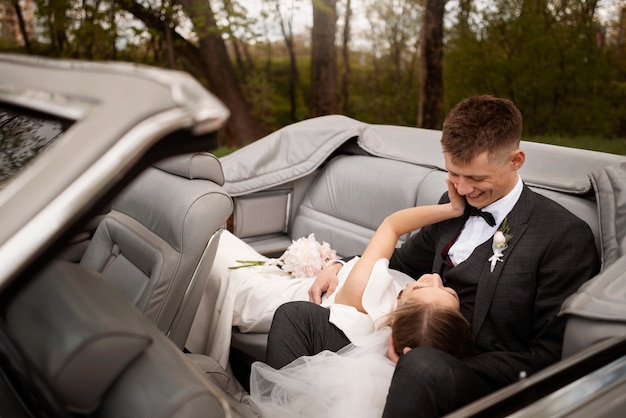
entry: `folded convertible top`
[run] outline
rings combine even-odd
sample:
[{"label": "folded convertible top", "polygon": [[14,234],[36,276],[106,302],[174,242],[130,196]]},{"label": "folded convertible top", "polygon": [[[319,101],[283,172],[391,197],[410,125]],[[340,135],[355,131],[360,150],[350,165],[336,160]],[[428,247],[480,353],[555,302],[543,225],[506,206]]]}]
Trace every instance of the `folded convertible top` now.
[{"label": "folded convertible top", "polygon": [[[267,189],[292,181],[312,173],[336,150],[352,138],[357,138],[356,144],[367,154],[445,170],[445,164],[440,145],[441,131],[410,127],[386,125],[369,124],[340,115],[329,115],[293,123],[260,139],[255,142],[220,159],[226,180],[224,187],[233,197]],[[626,161],[626,157],[607,153],[522,141],[521,147],[527,155],[526,162],[520,173],[525,182],[532,186],[573,194],[585,194],[593,191],[589,174],[605,166]]]}]

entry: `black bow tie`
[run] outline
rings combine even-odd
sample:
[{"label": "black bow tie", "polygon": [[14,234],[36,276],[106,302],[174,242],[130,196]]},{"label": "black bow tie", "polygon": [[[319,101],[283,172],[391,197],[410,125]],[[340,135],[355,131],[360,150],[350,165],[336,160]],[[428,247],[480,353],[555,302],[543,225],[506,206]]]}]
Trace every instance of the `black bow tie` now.
[{"label": "black bow tie", "polygon": [[482,211],[482,210],[466,204],[465,210],[465,214],[469,216],[479,216],[483,218],[489,226],[493,227],[496,223],[494,217],[490,212]]}]

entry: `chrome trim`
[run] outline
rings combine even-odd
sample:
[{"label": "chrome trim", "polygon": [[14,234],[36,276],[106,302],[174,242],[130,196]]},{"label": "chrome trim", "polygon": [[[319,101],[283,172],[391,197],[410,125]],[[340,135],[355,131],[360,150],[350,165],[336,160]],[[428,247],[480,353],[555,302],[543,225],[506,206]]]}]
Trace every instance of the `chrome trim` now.
[{"label": "chrome trim", "polygon": [[538,401],[508,416],[514,418],[530,417],[537,418],[545,417],[550,418],[565,416],[597,397],[623,383],[626,382],[626,356],[618,359],[554,392]]}]

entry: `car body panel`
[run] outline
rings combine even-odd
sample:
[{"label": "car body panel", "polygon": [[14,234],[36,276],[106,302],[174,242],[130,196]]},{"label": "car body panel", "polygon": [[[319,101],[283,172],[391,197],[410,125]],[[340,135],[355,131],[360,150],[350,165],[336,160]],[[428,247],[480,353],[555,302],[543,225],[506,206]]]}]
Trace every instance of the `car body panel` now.
[{"label": "car body panel", "polygon": [[170,134],[187,131],[190,138],[196,136],[198,141],[179,142],[181,154],[189,148],[206,149],[209,144],[201,142],[202,136],[213,134],[222,127],[229,114],[228,110],[188,74],[174,71],[158,71],[152,68],[122,63],[92,63],[53,60],[7,55],[0,55],[0,102],[39,111],[77,121],[61,137],[10,182],[0,193],[0,219],[8,220],[0,229],[0,258],[7,261],[0,266],[0,288],[38,256],[47,242],[51,241],[94,202],[134,169],[139,161],[162,140]]}]

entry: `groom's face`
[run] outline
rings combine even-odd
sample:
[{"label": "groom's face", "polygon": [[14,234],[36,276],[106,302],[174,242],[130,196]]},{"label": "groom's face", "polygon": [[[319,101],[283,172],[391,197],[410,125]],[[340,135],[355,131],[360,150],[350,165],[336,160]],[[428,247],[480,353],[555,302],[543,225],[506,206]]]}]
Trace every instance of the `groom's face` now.
[{"label": "groom's face", "polygon": [[449,153],[444,152],[444,157],[449,177],[459,194],[465,197],[469,205],[479,208],[483,208],[508,194],[515,186],[518,178],[517,171],[521,166],[524,160],[524,153],[520,150],[516,150],[509,155],[498,158],[490,157],[486,151],[478,155],[468,163],[462,164],[453,161]]}]

